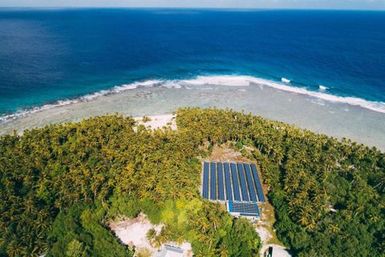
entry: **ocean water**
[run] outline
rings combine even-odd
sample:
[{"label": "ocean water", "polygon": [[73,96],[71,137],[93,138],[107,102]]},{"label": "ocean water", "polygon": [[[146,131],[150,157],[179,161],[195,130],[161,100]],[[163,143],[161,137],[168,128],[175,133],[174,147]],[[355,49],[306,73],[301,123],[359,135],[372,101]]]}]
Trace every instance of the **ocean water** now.
[{"label": "ocean water", "polygon": [[11,115],[17,112],[43,106],[47,108],[69,102],[64,100],[80,98],[84,100],[97,95],[115,92],[133,87],[139,82],[150,83],[155,80],[169,83],[186,79],[207,82],[213,79],[223,83],[247,83],[254,80],[262,80],[276,87],[330,100],[350,103],[385,113],[385,12],[347,11],[286,11],[240,10],[110,9],[0,9],[0,116]]}]

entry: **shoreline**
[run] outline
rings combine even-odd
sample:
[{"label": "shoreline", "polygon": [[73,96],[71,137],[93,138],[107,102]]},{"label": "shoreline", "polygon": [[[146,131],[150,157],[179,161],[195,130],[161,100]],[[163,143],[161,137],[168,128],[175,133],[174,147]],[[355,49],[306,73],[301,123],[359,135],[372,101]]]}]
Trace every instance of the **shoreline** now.
[{"label": "shoreline", "polygon": [[84,95],[83,96],[59,100],[33,107],[24,109],[7,114],[0,115],[0,125],[4,122],[38,112],[53,108],[57,108],[63,106],[75,104],[81,102],[87,102],[95,100],[100,97],[118,94],[128,90],[133,90],[139,88],[154,87],[179,88],[183,86],[192,86],[217,85],[234,87],[255,86],[261,85],[266,86],[291,93],[294,93],[327,101],[337,103],[343,103],[381,113],[385,113],[385,102],[376,101],[372,101],[353,96],[341,96],[332,94],[327,91],[328,87],[319,84],[319,91],[311,90],[291,84],[292,82],[286,78],[282,77],[280,82],[252,76],[248,75],[209,75],[205,76],[199,75],[194,78],[174,80],[169,80],[153,79],[133,82],[128,84],[123,84]]},{"label": "shoreline", "polygon": [[289,92],[261,83],[250,82],[243,77],[237,76],[225,81],[228,77],[222,76],[218,77],[210,77],[211,81],[198,80],[170,81],[164,85],[157,81],[151,81],[146,84],[140,83],[134,86],[131,84],[124,87],[132,87],[115,93],[102,94],[84,101],[74,101],[69,104],[59,105],[52,108],[40,109],[6,121],[0,122],[0,135],[8,134],[14,131],[20,132],[24,130],[62,122],[75,122],[90,117],[116,113],[128,116],[137,117],[169,114],[174,112],[180,107],[199,107],[204,108],[211,107],[232,109],[261,116],[268,119],[280,121],[305,129],[342,139],[344,137],[369,146],[375,146],[385,152],[385,113],[368,110],[362,107],[345,103],[329,101],[297,92]]}]

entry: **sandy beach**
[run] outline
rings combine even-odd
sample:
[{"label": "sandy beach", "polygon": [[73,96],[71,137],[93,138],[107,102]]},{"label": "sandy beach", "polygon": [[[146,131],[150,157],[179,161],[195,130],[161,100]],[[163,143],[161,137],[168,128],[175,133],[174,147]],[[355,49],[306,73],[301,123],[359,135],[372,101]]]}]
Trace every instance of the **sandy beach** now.
[{"label": "sandy beach", "polygon": [[[170,114],[174,113],[178,108],[187,106],[227,108],[262,116],[269,119],[278,120],[320,133],[339,138],[345,137],[369,146],[375,146],[384,151],[385,147],[385,113],[371,110],[362,106],[324,99],[299,92],[291,92],[273,87],[257,81],[247,83],[234,81],[222,81],[224,85],[209,81],[202,83],[196,83],[196,81],[184,81],[180,83],[150,86],[141,86],[124,89],[111,93],[99,95],[85,101],[75,101],[65,104],[32,112],[0,123],[0,134],[12,133],[15,129],[17,132],[56,123],[78,121],[89,117],[117,113],[134,117],[152,116],[153,127],[163,126],[169,122]],[[166,114],[169,116],[158,116]]]}]

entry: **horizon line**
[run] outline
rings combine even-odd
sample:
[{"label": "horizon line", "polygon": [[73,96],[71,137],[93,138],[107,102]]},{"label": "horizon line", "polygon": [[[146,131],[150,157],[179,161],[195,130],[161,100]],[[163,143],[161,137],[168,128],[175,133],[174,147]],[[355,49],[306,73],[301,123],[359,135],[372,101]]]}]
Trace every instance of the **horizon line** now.
[{"label": "horizon line", "polygon": [[255,10],[278,11],[282,10],[293,11],[306,11],[304,10],[313,11],[368,11],[381,12],[385,11],[385,8],[381,9],[365,8],[312,8],[284,7],[278,8],[270,7],[183,7],[177,6],[173,7],[171,6],[167,7],[147,6],[0,6],[0,9],[38,9],[42,10],[47,9],[100,9],[162,9],[199,10],[247,10],[251,11]]}]

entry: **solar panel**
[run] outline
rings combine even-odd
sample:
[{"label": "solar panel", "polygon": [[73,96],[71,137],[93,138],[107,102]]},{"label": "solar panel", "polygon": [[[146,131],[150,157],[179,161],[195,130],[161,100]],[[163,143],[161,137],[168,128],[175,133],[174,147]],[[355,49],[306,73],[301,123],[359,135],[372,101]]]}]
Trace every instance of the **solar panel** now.
[{"label": "solar panel", "polygon": [[243,165],[240,163],[237,164],[238,171],[240,182],[242,198],[243,201],[250,201],[247,187],[246,182],[245,176],[243,168]]},{"label": "solar panel", "polygon": [[251,164],[252,173],[254,178],[255,186],[257,191],[258,199],[260,202],[264,202],[265,200],[263,193],[262,187],[260,181],[255,164]]},{"label": "solar panel", "polygon": [[226,191],[226,200],[233,200],[233,194],[231,184],[230,168],[229,163],[225,163],[223,164],[224,170],[225,179]]},{"label": "solar panel", "polygon": [[212,200],[244,202],[264,202],[265,200],[262,187],[255,164],[219,162],[203,162],[203,166],[202,197],[208,199]]},{"label": "solar panel", "polygon": [[253,181],[250,165],[245,163],[244,166],[244,171],[245,171],[248,188],[248,189],[250,196],[250,200],[254,202],[258,201],[257,200],[256,192],[255,187]]},{"label": "solar panel", "polygon": [[234,163],[231,163],[230,165],[232,177],[233,186],[233,190],[234,200],[241,201],[240,193],[239,188],[239,183],[237,171],[236,166]]},{"label": "solar panel", "polygon": [[215,162],[211,162],[210,165],[210,199],[212,200],[216,200],[217,198],[216,181],[217,183],[216,174],[216,164]]},{"label": "solar panel", "polygon": [[202,196],[207,199],[209,198],[209,163],[205,162],[204,161],[203,176],[203,183],[202,192]]},{"label": "solar panel", "polygon": [[258,212],[257,214],[251,213],[240,213],[241,216],[245,216],[258,217],[260,216]]},{"label": "solar panel", "polygon": [[229,201],[228,204],[228,208],[229,212],[238,213],[239,213],[244,216],[254,216],[259,217],[259,209],[257,203],[253,203],[237,202]]},{"label": "solar panel", "polygon": [[225,200],[224,184],[223,169],[222,163],[217,163],[217,169],[218,189],[218,199],[221,200]]}]

